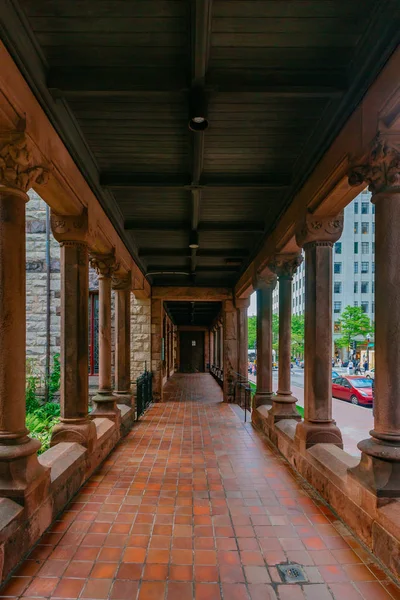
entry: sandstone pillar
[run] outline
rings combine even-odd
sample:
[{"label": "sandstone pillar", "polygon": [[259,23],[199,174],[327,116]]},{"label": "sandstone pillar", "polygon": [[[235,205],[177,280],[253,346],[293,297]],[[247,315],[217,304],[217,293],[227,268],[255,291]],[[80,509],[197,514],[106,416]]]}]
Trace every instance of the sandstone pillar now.
[{"label": "sandstone pillar", "polygon": [[[162,352],[163,320],[163,301],[159,299],[151,299],[151,368],[153,375],[153,398],[154,402],[162,402],[163,394],[163,383]],[[164,345],[164,354],[166,350]]]},{"label": "sandstone pillar", "polygon": [[112,286],[115,293],[115,394],[118,398],[118,402],[132,407],[132,400],[130,370],[130,352],[131,322],[131,278],[130,274],[117,275],[112,278]]},{"label": "sandstone pillar", "polygon": [[272,404],[273,388],[273,374],[272,365],[273,361],[272,346],[273,341],[272,330],[272,294],[276,284],[276,276],[272,274],[264,279],[259,278],[254,284],[257,296],[257,391],[254,400],[254,407]]},{"label": "sandstone pillar", "polygon": [[340,238],[343,228],[343,212],[336,216],[318,217],[309,214],[300,222],[296,237],[297,245],[304,248],[305,256],[305,368],[304,421],[298,424],[296,430],[296,442],[301,449],[306,449],[318,443],[331,443],[343,448],[341,433],[332,417],[332,369],[331,365],[332,355],[332,245]]},{"label": "sandstone pillar", "polygon": [[243,379],[247,379],[248,371],[248,308],[250,304],[250,298],[242,298],[236,299],[235,304],[237,309],[238,323],[238,372]]},{"label": "sandstone pillar", "polygon": [[292,279],[295,272],[302,260],[301,256],[297,254],[282,254],[277,256],[270,266],[271,271],[277,274],[279,278],[279,359],[278,390],[272,397],[273,404],[269,412],[270,418],[274,421],[285,419],[293,419],[300,420],[300,416],[296,409],[296,405],[297,399],[292,395],[291,388],[291,325],[292,303]]},{"label": "sandstone pillar", "polygon": [[214,352],[215,346],[215,334],[214,329],[211,329],[209,333],[209,339],[210,347],[209,351],[210,359],[210,367],[215,364]]},{"label": "sandstone pillar", "polygon": [[51,213],[51,224],[54,237],[60,244],[61,296],[61,371],[60,402],[61,414],[60,423],[54,427],[51,440],[52,446],[62,442],[78,442],[92,452],[96,439],[96,427],[88,416],[88,304],[89,292],[88,269],[88,245],[87,238],[88,230],[87,215],[85,211],[81,216],[67,217]]},{"label": "sandstone pillar", "polygon": [[224,369],[224,323],[222,319],[219,330],[219,365],[222,370]]},{"label": "sandstone pillar", "polygon": [[42,499],[47,490],[49,479],[49,471],[40,465],[37,459],[37,451],[40,447],[40,442],[29,438],[25,423],[25,387],[26,383],[25,360],[25,331],[26,327],[25,286],[25,205],[28,200],[27,191],[36,182],[45,183],[48,177],[47,171],[38,165],[31,153],[28,140],[23,132],[0,132],[0,497],[9,497],[32,509]]},{"label": "sandstone pillar", "polygon": [[102,417],[112,419],[119,427],[120,419],[120,410],[116,407],[117,396],[113,394],[112,383],[112,373],[111,362],[112,356],[111,341],[111,277],[119,267],[116,263],[114,254],[103,255],[91,252],[90,257],[91,266],[97,271],[99,284],[99,388],[96,395],[93,397],[94,409],[91,414],[91,417]]},{"label": "sandstone pillar", "polygon": [[362,453],[361,463],[351,472],[380,497],[389,498],[400,498],[400,326],[400,259],[399,236],[400,210],[400,156],[398,139],[388,142],[381,137],[377,137],[366,155],[355,165],[350,173],[349,180],[350,185],[359,185],[364,182],[368,183],[375,209],[376,252],[375,309],[375,391],[374,428],[370,433],[372,437],[359,443],[358,446]]},{"label": "sandstone pillar", "polygon": [[223,386],[223,394],[224,402],[233,402],[234,398],[234,386],[236,381],[238,368],[238,336],[237,311],[232,301],[227,300],[223,302],[223,323],[221,339],[222,343],[223,371],[224,375]]}]

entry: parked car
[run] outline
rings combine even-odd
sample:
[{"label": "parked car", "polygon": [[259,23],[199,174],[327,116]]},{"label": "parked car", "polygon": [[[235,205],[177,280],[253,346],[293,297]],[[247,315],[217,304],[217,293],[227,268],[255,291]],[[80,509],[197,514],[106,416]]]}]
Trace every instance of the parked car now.
[{"label": "parked car", "polygon": [[332,373],[332,379],[334,379],[340,377],[339,373],[338,372],[333,370]]},{"label": "parked car", "polygon": [[374,379],[375,375],[375,369],[370,369],[365,372],[365,377],[367,377],[369,379]]},{"label": "parked car", "polygon": [[366,377],[353,375],[351,376],[347,375],[345,376],[340,376],[332,380],[332,397],[348,401],[349,401],[356,405],[361,404],[369,406],[373,406],[373,393],[371,380]]},{"label": "parked car", "polygon": [[304,360],[300,361],[300,367],[303,368],[304,368]]}]

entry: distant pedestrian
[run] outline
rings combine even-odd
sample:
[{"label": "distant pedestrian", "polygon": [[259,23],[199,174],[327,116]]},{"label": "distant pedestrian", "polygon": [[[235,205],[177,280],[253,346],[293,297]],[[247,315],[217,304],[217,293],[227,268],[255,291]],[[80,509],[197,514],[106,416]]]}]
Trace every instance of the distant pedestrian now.
[{"label": "distant pedestrian", "polygon": [[363,365],[364,371],[365,372],[367,372],[369,369],[369,365],[367,360],[366,359]]},{"label": "distant pedestrian", "polygon": [[353,374],[353,371],[354,365],[351,359],[350,359],[348,363],[348,374],[351,375]]},{"label": "distant pedestrian", "polygon": [[355,368],[355,374],[360,374],[361,376],[361,370],[360,361],[356,361]]}]

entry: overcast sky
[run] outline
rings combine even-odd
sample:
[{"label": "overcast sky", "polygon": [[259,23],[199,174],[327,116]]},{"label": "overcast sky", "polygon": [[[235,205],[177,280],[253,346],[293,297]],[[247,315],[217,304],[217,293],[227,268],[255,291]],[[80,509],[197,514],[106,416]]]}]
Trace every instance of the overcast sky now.
[{"label": "overcast sky", "polygon": [[256,315],[256,293],[253,293],[250,298],[252,298],[251,299],[250,305],[248,311],[248,316]]}]

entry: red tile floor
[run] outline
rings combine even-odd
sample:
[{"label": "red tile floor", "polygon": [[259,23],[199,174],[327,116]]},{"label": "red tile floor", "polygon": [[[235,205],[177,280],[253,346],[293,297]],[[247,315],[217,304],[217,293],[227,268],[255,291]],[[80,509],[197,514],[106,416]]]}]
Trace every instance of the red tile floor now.
[{"label": "red tile floor", "polygon": [[[333,600],[380,600],[400,597],[399,591],[368,553],[326,507],[304,489],[283,460],[266,447],[250,425],[245,426],[231,406],[221,403],[221,391],[210,375],[175,375],[166,388],[168,402],[153,406],[82,489],[2,589],[0,597],[25,598],[143,600]],[[291,562],[303,565],[309,584],[283,585],[275,565]]]}]

